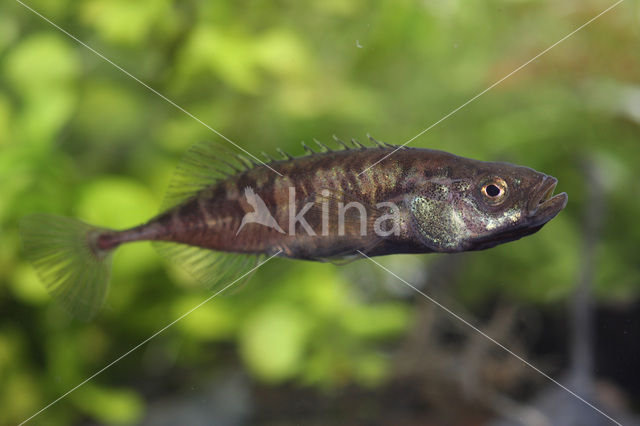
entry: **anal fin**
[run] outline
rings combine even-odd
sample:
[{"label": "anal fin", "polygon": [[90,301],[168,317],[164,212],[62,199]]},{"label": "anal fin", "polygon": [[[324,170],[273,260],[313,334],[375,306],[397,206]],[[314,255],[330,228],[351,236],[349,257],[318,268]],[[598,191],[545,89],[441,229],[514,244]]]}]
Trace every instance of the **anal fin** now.
[{"label": "anal fin", "polygon": [[[161,256],[172,262],[176,263],[210,290],[221,290],[241,277],[242,282],[247,281],[252,274],[243,275],[254,268],[260,261],[260,256],[256,255],[215,251],[195,246],[170,242],[156,241],[152,243]],[[234,284],[240,285],[240,282]]]}]

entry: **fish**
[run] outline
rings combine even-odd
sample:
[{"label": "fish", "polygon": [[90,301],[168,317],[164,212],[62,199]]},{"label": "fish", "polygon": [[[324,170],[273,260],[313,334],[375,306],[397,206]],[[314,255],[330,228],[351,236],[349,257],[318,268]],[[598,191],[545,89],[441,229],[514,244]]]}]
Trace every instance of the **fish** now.
[{"label": "fish", "polygon": [[250,270],[268,255],[302,260],[341,263],[359,257],[414,253],[454,253],[487,249],[537,232],[567,206],[567,193],[554,194],[558,179],[527,167],[501,162],[489,162],[466,158],[442,151],[393,145],[370,138],[372,144],[366,145],[352,138],[351,145],[335,138],[340,148],[336,149],[317,141],[320,149],[315,150],[304,144],[306,155],[295,157],[280,150],[282,158],[267,157],[267,162],[259,162],[242,155],[224,154],[215,142],[198,143],[188,150],[176,171],[159,214],[145,223],[123,230],[106,229],[71,218],[47,214],[33,214],[22,219],[20,229],[25,254],[54,299],[73,315],[84,320],[92,319],[103,305],[107,292],[113,252],[121,245],[137,241],[151,241],[162,256],[180,264],[211,289]]}]

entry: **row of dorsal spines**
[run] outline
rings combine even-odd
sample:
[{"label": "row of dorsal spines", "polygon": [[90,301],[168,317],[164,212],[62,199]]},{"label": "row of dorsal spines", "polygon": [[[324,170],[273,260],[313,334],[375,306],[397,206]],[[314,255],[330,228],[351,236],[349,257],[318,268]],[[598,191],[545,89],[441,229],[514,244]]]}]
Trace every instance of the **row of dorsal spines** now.
[{"label": "row of dorsal spines", "polygon": [[[379,141],[367,134],[367,138],[374,144],[367,146],[353,137],[350,144],[333,135],[333,139],[338,145],[339,149],[333,149],[326,144],[314,138],[313,140],[319,147],[315,149],[309,146],[306,142],[302,141],[301,144],[305,151],[306,155],[315,155],[319,153],[325,153],[343,150],[351,151],[352,150],[365,150],[371,148],[391,148],[402,149],[406,147],[391,144]],[[284,160],[294,160],[296,157],[278,147],[277,151],[281,156],[281,158],[275,158],[269,154],[263,151],[261,153],[268,162],[272,162]],[[250,168],[259,165],[254,159],[250,159],[243,155],[239,154],[237,156],[243,164]]]},{"label": "row of dorsal spines", "polygon": [[[375,139],[369,134],[366,136],[373,145],[366,145],[354,138],[350,139],[350,144],[333,135],[333,139],[338,145],[339,149],[333,149],[326,144],[314,138],[313,141],[319,146],[315,150],[302,140],[301,144],[305,151],[306,155],[316,155],[322,153],[328,153],[338,151],[359,151],[376,148],[407,149],[402,145],[395,145],[379,141]],[[265,163],[260,162],[256,157],[239,154],[233,154],[238,161],[234,164],[223,160],[219,160],[235,172],[243,172]],[[266,164],[273,162],[285,160],[291,160],[302,157],[296,157],[285,151],[280,148],[275,148],[282,158],[276,158],[261,150],[261,154],[266,160]]]}]

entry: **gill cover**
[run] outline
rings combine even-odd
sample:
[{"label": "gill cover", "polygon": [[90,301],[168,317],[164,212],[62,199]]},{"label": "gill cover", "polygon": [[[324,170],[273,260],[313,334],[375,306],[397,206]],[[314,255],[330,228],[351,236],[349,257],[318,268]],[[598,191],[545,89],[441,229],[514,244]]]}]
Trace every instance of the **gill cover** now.
[{"label": "gill cover", "polygon": [[453,204],[449,201],[428,198],[422,195],[419,195],[412,198],[409,202],[409,206],[412,218],[412,226],[418,236],[423,243],[434,251],[443,252],[448,252],[459,251],[468,234],[468,230],[466,224],[461,216],[460,212],[456,210]]}]

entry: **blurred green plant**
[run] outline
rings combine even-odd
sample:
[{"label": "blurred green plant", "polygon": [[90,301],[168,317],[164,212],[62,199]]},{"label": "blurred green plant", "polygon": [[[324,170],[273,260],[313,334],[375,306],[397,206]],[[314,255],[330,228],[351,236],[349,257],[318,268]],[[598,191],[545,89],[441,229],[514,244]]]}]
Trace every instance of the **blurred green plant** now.
[{"label": "blurred green plant", "polygon": [[[367,132],[384,141],[402,143],[605,8],[606,1],[571,2],[495,0],[487,2],[334,1],[261,3],[146,0],[137,2],[94,0],[81,2],[36,0],[27,3],[253,153],[281,147],[297,154],[299,139],[361,136]],[[49,212],[71,215],[103,226],[128,227],[152,217],[179,156],[189,145],[215,135],[18,4],[9,1],[0,5],[0,313],[0,424],[18,423],[208,296],[196,283],[172,265],[164,265],[146,243],[123,248],[116,256],[112,289],[105,311],[91,324],[76,323],[51,302],[20,253],[16,222],[27,212]],[[640,283],[637,243],[640,239],[640,181],[632,176],[640,156],[637,84],[638,55],[632,3],[626,4],[579,33],[413,143],[480,159],[505,160],[530,166],[559,177],[560,189],[570,194],[569,208],[536,236],[469,257],[456,296],[469,307],[501,294],[528,303],[561,303],[574,284],[580,220],[586,208],[580,157],[595,151],[612,181],[596,286],[602,299],[638,298]],[[230,346],[254,378],[272,384],[289,382],[328,390],[353,383],[377,387],[391,371],[389,352],[412,321],[413,306],[383,291],[384,272],[374,273],[366,285],[385,294],[375,297],[351,284],[339,267],[302,262],[275,261],[261,269],[244,288],[211,301],[159,337],[152,348],[142,348],[41,415],[44,423],[68,424],[83,418],[110,424],[136,424],[145,416],[145,394],[139,382],[177,370],[188,371],[183,385],[232,364],[224,354]],[[405,273],[424,267],[402,259]]]}]

